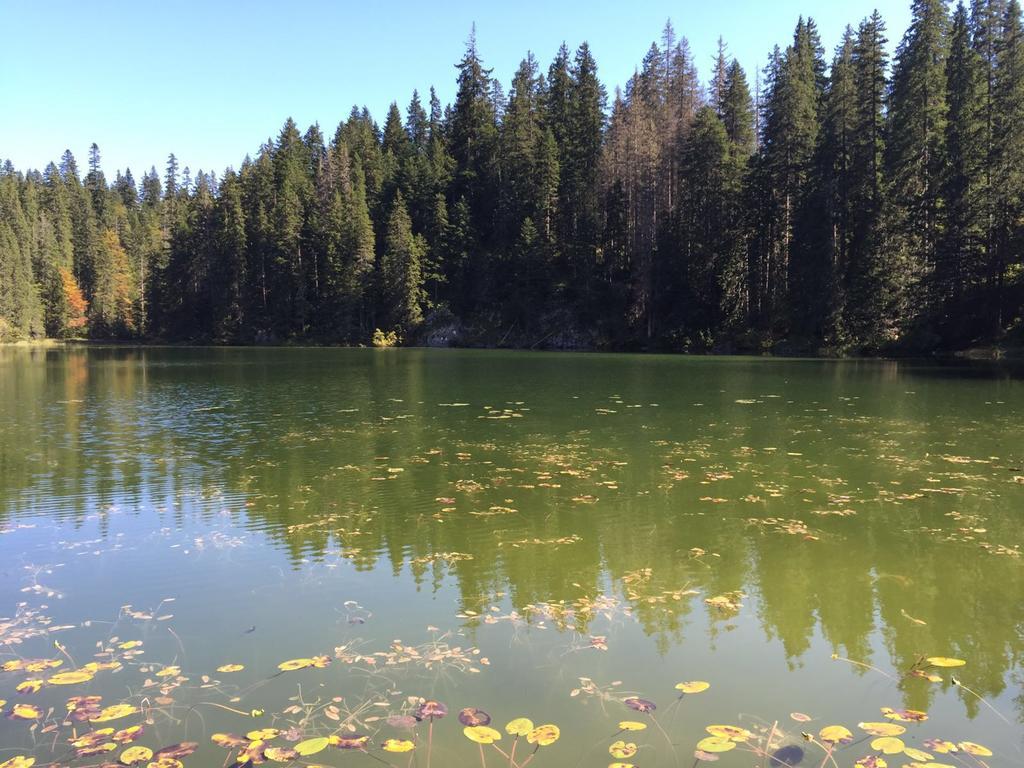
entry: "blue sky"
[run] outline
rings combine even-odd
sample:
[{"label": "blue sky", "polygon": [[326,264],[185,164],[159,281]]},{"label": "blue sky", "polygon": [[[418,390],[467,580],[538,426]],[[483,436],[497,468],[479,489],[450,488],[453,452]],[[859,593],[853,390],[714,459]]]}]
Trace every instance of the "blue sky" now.
[{"label": "blue sky", "polygon": [[84,168],[90,143],[98,142],[108,177],[118,168],[131,167],[137,178],[154,163],[161,172],[168,152],[175,152],[183,166],[220,172],[228,165],[236,166],[291,115],[302,128],[318,121],[329,136],[353,104],[367,105],[380,123],[392,99],[404,109],[415,87],[424,94],[433,83],[444,103],[454,97],[454,64],[460,57],[472,23],[477,23],[478,50],[505,86],[528,49],[533,51],[545,69],[563,39],[573,48],[588,40],[609,93],[625,82],[670,16],[678,33],[687,37],[705,82],[719,34],[753,79],[774,44],[786,45],[799,14],[817,19],[829,57],[847,22],[855,25],[877,6],[886,20],[892,51],[909,21],[909,0],[771,0],[655,0],[640,2],[509,0],[505,2],[332,2],[328,0],[219,2],[212,0],[89,0],[0,0],[5,40],[0,48],[0,158],[10,158],[18,168],[41,167],[70,147]]}]

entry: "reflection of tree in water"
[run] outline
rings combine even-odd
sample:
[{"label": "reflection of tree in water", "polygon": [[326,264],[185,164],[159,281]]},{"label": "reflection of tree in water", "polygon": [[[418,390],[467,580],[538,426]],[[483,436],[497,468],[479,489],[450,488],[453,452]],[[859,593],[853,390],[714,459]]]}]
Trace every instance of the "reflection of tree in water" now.
[{"label": "reflection of tree in water", "polygon": [[[217,494],[247,500],[237,524],[260,531],[297,561],[343,557],[364,571],[387,565],[435,591],[449,575],[459,585],[463,609],[481,611],[502,593],[521,614],[542,603],[575,606],[578,631],[589,629],[581,602],[610,591],[627,597],[632,614],[663,651],[678,641],[701,609],[703,598],[743,590],[767,637],[779,638],[792,664],[806,654],[817,632],[841,656],[874,663],[872,641],[878,632],[894,667],[907,671],[923,653],[969,658],[974,689],[988,698],[1003,691],[1007,675],[1021,666],[1024,580],[1020,558],[985,553],[980,541],[1019,545],[1008,466],[1021,456],[992,460],[1014,415],[1009,409],[962,413],[963,380],[909,376],[898,365],[793,363],[791,369],[752,363],[695,366],[687,377],[665,379],[669,361],[644,361],[595,374],[587,368],[602,361],[553,365],[554,358],[338,353],[329,350],[78,350],[0,352],[0,500],[6,516],[21,509],[80,521],[115,496],[148,515],[157,505],[162,524],[185,525],[192,515],[210,519],[225,505]],[[901,679],[907,707],[926,709],[935,690],[926,680]],[[997,402],[1016,381],[970,381]],[[725,614],[711,623],[713,634],[731,625]],[[963,693],[970,715],[980,705]],[[954,513],[979,516],[966,525]],[[986,463],[963,463],[970,452]]]}]

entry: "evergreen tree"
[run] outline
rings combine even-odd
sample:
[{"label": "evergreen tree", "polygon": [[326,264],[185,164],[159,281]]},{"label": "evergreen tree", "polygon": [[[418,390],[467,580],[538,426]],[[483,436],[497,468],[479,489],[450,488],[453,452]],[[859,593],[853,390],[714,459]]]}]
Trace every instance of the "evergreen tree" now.
[{"label": "evergreen tree", "polygon": [[936,319],[961,341],[967,340],[957,328],[948,328],[952,324],[966,327],[969,336],[970,312],[964,299],[972,293],[972,287],[983,274],[987,236],[984,201],[981,194],[985,172],[985,75],[983,60],[972,44],[968,13],[961,1],[953,14],[947,65],[947,91],[948,113],[946,129],[947,166],[943,192],[944,238],[936,266],[934,292],[939,315]]},{"label": "evergreen tree", "polygon": [[388,330],[394,330],[403,337],[415,330],[423,319],[421,307],[423,284],[421,265],[423,239],[413,234],[411,222],[400,190],[395,196],[384,237],[384,247],[381,258],[380,269],[382,312],[383,322]]},{"label": "evergreen tree", "polygon": [[989,331],[996,332],[1021,309],[1020,300],[1007,307],[1006,286],[1007,275],[1012,269],[1019,273],[1024,257],[1024,31],[1019,0],[1009,0],[1006,7],[997,58],[994,101],[995,115],[995,141],[993,149],[994,219],[993,251],[987,276],[989,289]]},{"label": "evergreen tree", "polygon": [[933,306],[934,297],[924,296],[926,278],[934,269],[943,238],[942,187],[946,158],[948,15],[943,0],[913,0],[911,24],[897,49],[888,107],[888,142],[886,150],[887,204],[887,258],[882,270],[882,340],[896,340]]}]

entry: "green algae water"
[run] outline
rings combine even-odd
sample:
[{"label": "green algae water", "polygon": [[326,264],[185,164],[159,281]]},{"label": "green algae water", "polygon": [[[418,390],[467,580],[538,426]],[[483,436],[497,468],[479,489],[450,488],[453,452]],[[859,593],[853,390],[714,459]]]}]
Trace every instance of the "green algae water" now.
[{"label": "green algae water", "polygon": [[411,350],[98,348],[0,349],[0,700],[0,765],[221,765],[568,766],[850,766],[953,765],[978,768],[1024,764],[1024,381],[1014,369],[919,362],[778,360]]}]

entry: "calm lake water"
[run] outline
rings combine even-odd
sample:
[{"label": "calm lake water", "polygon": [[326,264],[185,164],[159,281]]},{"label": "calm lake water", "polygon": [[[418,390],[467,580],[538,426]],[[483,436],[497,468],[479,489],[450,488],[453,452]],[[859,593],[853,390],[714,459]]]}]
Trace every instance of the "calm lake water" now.
[{"label": "calm lake water", "polygon": [[[1024,380],[1011,369],[918,362],[774,360],[438,350],[0,348],[0,662],[0,700],[38,709],[0,720],[0,762],[20,754],[72,766],[115,762],[127,747],[199,743],[179,750],[184,766],[221,766],[239,751],[214,744],[210,735],[269,729],[266,755],[289,761],[288,749],[321,735],[370,735],[364,752],[327,747],[299,764],[426,766],[429,723],[409,719],[422,697],[447,704],[449,715],[432,723],[432,766],[478,766],[481,750],[463,735],[458,710],[473,706],[490,712],[506,753],[516,740],[503,727],[516,716],[560,726],[561,738],[532,757],[532,766],[691,766],[707,725],[731,724],[751,731],[732,751],[717,754],[721,766],[765,766],[764,744],[809,768],[830,764],[821,729],[845,725],[854,742],[833,748],[837,768],[882,750],[858,723],[897,723],[910,753],[884,755],[890,767],[925,761],[918,748],[944,764],[1006,766],[1024,763]],[[635,756],[614,758],[608,747],[618,740],[637,745]],[[382,751],[387,738],[413,740],[411,753]],[[931,739],[983,744],[945,754]],[[67,717],[69,697],[103,696],[80,710]],[[709,682],[708,690],[679,697],[676,683]],[[629,696],[656,703],[653,714],[630,709]],[[514,761],[520,766],[535,748],[521,738]],[[962,667],[935,666],[928,657],[959,658]],[[913,710],[903,720],[883,717],[882,708]],[[623,719],[649,727],[615,735]],[[487,746],[488,766],[510,764]]]}]

